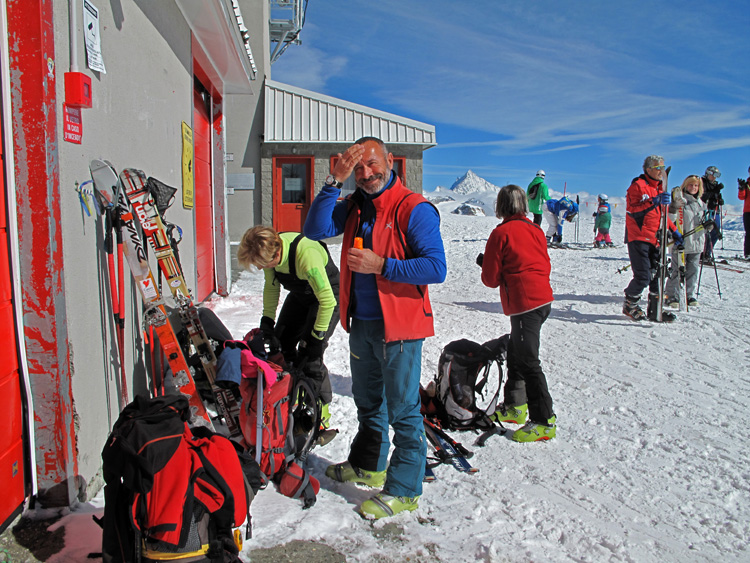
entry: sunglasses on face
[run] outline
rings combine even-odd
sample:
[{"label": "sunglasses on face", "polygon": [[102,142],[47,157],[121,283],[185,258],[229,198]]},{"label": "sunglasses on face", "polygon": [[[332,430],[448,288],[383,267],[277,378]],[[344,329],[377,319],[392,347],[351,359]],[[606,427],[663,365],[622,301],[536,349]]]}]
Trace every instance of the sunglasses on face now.
[{"label": "sunglasses on face", "polygon": [[650,167],[651,169],[660,170],[665,170],[666,166],[664,165],[660,165],[658,166],[654,166]]}]

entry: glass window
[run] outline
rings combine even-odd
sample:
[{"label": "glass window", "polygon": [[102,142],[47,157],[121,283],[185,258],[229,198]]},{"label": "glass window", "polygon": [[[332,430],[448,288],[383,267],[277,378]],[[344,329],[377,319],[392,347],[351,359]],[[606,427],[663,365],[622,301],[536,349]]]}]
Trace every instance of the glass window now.
[{"label": "glass window", "polygon": [[303,163],[285,163],[281,165],[282,169],[282,203],[304,203],[305,199],[305,191],[306,165]]}]

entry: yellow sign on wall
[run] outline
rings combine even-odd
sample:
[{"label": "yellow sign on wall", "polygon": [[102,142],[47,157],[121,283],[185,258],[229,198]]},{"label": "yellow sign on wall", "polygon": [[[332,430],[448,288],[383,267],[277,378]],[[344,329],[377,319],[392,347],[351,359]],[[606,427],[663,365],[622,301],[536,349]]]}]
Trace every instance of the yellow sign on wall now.
[{"label": "yellow sign on wall", "polygon": [[194,157],[193,136],[192,129],[184,122],[182,122],[182,172],[183,194],[183,207],[187,209],[193,209],[194,205],[194,174],[193,161]]}]

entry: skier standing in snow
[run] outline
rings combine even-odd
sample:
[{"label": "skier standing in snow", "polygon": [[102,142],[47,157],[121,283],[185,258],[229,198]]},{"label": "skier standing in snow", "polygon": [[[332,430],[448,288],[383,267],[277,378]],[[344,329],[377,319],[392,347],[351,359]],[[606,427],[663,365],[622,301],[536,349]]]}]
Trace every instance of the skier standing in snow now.
[{"label": "skier standing in snow", "polygon": [[612,219],[610,206],[608,202],[608,196],[602,193],[598,195],[598,201],[597,210],[593,215],[595,219],[595,223],[594,228],[597,233],[595,239],[594,246],[598,248],[602,248],[606,246],[613,246],[609,232]]},{"label": "skier standing in snow", "polygon": [[744,202],[743,209],[743,222],[745,234],[744,241],[744,257],[746,260],[750,260],[750,167],[748,167],[748,178],[745,180],[738,178],[738,198]]},{"label": "skier standing in snow", "polygon": [[[337,324],[338,316],[339,271],[324,245],[294,232],[277,233],[273,228],[261,225],[250,228],[243,236],[237,254],[239,264],[245,268],[252,264],[263,271],[265,280],[263,294],[263,315],[260,322],[260,328],[266,339],[278,342],[285,361],[297,366],[302,366],[303,372],[318,384],[322,406],[321,430],[328,429],[330,421],[329,406],[332,399],[332,393],[328,370],[324,363],[323,357],[329,339]],[[282,286],[289,291],[276,321],[276,315]]]},{"label": "skier standing in snow", "polygon": [[549,193],[548,188],[545,182],[545,170],[538,170],[535,177],[529,185],[526,192],[529,210],[534,215],[534,223],[541,226],[544,203],[549,199]]},{"label": "skier standing in snow", "polygon": [[[359,512],[367,518],[380,518],[417,509],[426,465],[426,447],[420,401],[421,351],[424,338],[435,334],[427,284],[445,281],[446,259],[440,231],[440,218],[436,208],[420,195],[408,190],[393,171],[393,156],[379,138],[364,137],[340,154],[331,174],[312,203],[304,227],[305,236],[318,240],[343,233],[341,261],[341,323],[349,334],[352,394],[357,407],[359,426],[347,461],[329,466],[325,474],[338,482],[351,482],[383,489],[358,507]],[[354,172],[357,190],[339,202],[341,185]],[[389,442],[389,424],[394,429],[393,452],[388,465]]]},{"label": "skier standing in snow", "polygon": [[[665,168],[663,156],[651,155],[644,160],[643,168],[644,173],[633,179],[626,195],[626,218],[625,241],[627,245],[633,276],[631,281],[624,291],[625,297],[623,313],[637,321],[647,319],[657,321],[657,310],[659,295],[659,281],[657,274],[660,259],[657,234],[661,224],[662,206],[670,204],[671,197],[661,184]],[[647,286],[649,289],[647,311],[646,315],[638,304],[642,292]],[[670,227],[676,244],[682,244],[682,237],[670,220]],[[672,322],[676,317],[672,312],[662,311],[662,322]]]},{"label": "skier standing in snow", "polygon": [[546,237],[548,243],[562,243],[563,225],[564,221],[572,222],[578,214],[579,206],[568,197],[564,196],[558,200],[553,199],[549,199],[544,207],[544,212],[548,225]]},{"label": "skier standing in snow", "polygon": [[504,401],[493,416],[496,420],[521,424],[529,420],[525,425],[513,433],[512,440],[519,442],[530,442],[554,438],[556,434],[556,417],[553,411],[553,403],[539,358],[540,334],[542,326],[550,314],[553,295],[550,283],[551,265],[542,228],[527,219],[527,203],[523,189],[515,185],[505,185],[498,193],[495,215],[503,221],[491,233],[484,252],[477,257],[477,262],[482,268],[481,280],[485,286],[499,289],[504,314],[510,317],[511,331],[507,354],[508,378],[504,388]]},{"label": "skier standing in snow", "polygon": [[[700,254],[704,247],[705,232],[701,230],[683,237],[682,245],[674,244],[672,248],[672,271],[665,289],[665,305],[674,308],[679,308],[680,275],[679,268],[681,261],[680,252],[684,254],[685,287],[688,307],[698,306],[698,301],[694,296],[700,263]],[[705,207],[701,199],[703,188],[701,179],[696,174],[686,177],[681,186],[672,190],[672,200],[669,206],[670,217],[682,233],[689,232],[702,224],[704,219]]]},{"label": "skier standing in snow", "polygon": [[717,214],[721,221],[721,208],[724,204],[723,198],[720,191],[724,188],[723,183],[717,181],[722,174],[716,166],[708,166],[702,179],[704,191],[702,198],[709,212],[709,218],[715,221],[716,227],[710,231],[707,241],[707,247],[704,252],[705,263],[712,263],[713,257],[713,250],[717,241],[721,238],[722,234],[716,221]]}]

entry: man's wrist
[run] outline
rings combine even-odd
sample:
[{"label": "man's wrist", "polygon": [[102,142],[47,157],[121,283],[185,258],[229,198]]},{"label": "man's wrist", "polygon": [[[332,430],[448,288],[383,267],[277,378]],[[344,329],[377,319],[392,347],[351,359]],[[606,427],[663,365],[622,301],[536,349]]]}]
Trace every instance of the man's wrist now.
[{"label": "man's wrist", "polygon": [[387,267],[387,258],[383,258],[383,262],[380,274],[381,276],[385,276],[386,271]]}]

